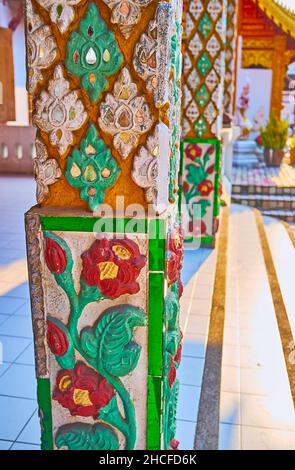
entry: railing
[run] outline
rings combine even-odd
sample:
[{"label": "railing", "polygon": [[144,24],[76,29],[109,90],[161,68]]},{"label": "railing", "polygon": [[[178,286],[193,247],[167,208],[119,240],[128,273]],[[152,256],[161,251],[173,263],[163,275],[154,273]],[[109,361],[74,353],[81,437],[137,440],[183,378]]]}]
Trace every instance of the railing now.
[{"label": "railing", "polygon": [[35,142],[36,129],[31,126],[16,126],[0,125],[0,174],[6,174],[10,173],[17,174],[33,174],[33,160],[35,157],[35,149],[34,140]]}]

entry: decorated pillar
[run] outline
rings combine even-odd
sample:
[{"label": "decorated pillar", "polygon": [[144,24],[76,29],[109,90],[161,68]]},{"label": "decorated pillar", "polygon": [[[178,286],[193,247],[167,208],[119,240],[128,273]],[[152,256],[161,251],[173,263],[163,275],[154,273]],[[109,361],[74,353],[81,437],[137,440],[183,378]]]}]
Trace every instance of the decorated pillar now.
[{"label": "decorated pillar", "polygon": [[178,214],[178,181],[180,137],[179,133],[181,54],[181,25],[182,3],[177,0],[168,2],[127,0],[26,0],[27,88],[32,97],[32,121],[37,128],[35,168],[38,204],[26,213],[27,248],[37,375],[39,411],[42,433],[42,449],[97,450],[165,449],[176,448],[176,409],[178,389],[176,374],[181,355],[181,334],[179,326],[179,298],[181,294],[182,234]]},{"label": "decorated pillar", "polygon": [[226,0],[189,0],[186,5],[185,18],[183,84],[183,123],[182,146],[182,194],[183,212],[189,222],[189,231],[186,236],[187,241],[200,240],[202,244],[209,246],[214,245],[214,239],[218,224],[219,204],[220,139],[223,113],[223,93],[225,58],[224,48],[225,38],[226,8]]},{"label": "decorated pillar", "polygon": [[272,78],[271,101],[270,108],[272,114],[278,118],[280,118],[281,110],[283,106],[283,93],[288,65],[288,54],[286,54],[287,48],[287,36],[283,35],[275,35],[273,38],[272,70]]},{"label": "decorated pillar", "polygon": [[[238,0],[227,0],[226,30],[225,64],[224,86],[223,107],[224,114],[231,118],[234,114],[235,91],[236,83],[236,72],[237,50],[237,32]],[[225,115],[225,120],[227,119]]]}]

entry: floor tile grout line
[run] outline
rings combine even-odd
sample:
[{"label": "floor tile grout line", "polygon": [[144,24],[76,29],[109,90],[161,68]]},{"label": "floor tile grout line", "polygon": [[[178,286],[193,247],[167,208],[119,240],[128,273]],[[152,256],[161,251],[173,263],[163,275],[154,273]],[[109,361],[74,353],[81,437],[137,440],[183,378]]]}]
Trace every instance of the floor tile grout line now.
[{"label": "floor tile grout line", "polygon": [[16,399],[19,399],[33,402],[34,400],[36,403],[37,397],[35,398],[26,397],[22,396],[15,396],[10,394],[8,395],[9,394],[4,394],[0,393],[0,397]]},{"label": "floor tile grout line", "polygon": [[285,361],[286,370],[288,376],[291,394],[294,406],[295,406],[295,367],[288,359],[290,353],[289,346],[290,344],[294,344],[294,339],[289,321],[288,314],[284,301],[281,290],[277,274],[265,228],[264,228],[262,216],[257,209],[253,213],[255,213],[256,224],[260,241],[263,254],[266,271],[269,285],[273,302],[274,309],[278,327],[281,340],[281,344]]},{"label": "floor tile grout line", "polygon": [[[218,449],[219,429],[221,370],[223,334],[224,326],[226,283],[228,237],[229,215],[229,210],[226,206],[222,212],[220,232],[217,241],[217,251],[212,301],[204,368],[195,435],[194,442],[194,450],[213,450]],[[214,382],[212,385],[212,372],[215,368],[215,373]]]},{"label": "floor tile grout line", "polygon": [[288,427],[282,428],[284,427],[278,427],[264,426],[247,424],[237,423],[230,422],[230,421],[229,421],[224,420],[220,421],[220,424],[232,425],[237,426],[249,428],[253,428],[266,430],[281,431],[292,433],[295,437],[295,430],[289,429]]},{"label": "floor tile grout line", "polygon": [[20,431],[17,436],[9,450],[11,450],[11,449],[15,443],[16,443],[18,438],[22,433],[30,421],[33,417],[37,410],[37,406],[36,408],[30,417],[26,422],[25,424]]},{"label": "floor tile grout line", "polygon": [[29,336],[18,336],[5,334],[1,333],[1,330],[0,333],[0,338],[3,337],[9,338],[20,339],[32,340],[32,336],[28,337]]},{"label": "floor tile grout line", "polygon": [[[11,365],[2,373],[4,374],[0,374],[0,378],[2,379],[8,371],[9,370],[10,370],[13,365],[17,365],[33,367],[35,368],[35,364],[28,364],[18,363],[16,362],[27,349],[32,345],[33,341],[32,339],[31,342],[31,343],[22,350],[20,354],[17,355],[15,359],[11,362],[2,362]],[[0,394],[1,396],[1,392]]]}]

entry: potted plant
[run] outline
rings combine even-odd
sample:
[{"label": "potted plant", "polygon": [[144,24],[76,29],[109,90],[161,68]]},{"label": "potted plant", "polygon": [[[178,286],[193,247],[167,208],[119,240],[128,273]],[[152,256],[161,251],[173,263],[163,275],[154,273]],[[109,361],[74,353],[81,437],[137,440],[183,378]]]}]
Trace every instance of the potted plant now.
[{"label": "potted plant", "polygon": [[282,160],[284,156],[284,149],[286,145],[287,141],[288,133],[288,122],[285,120],[281,120],[275,117],[276,116],[271,116],[265,127],[261,133],[262,141],[264,148],[264,152],[265,162],[267,166],[280,166]]},{"label": "potted plant", "polygon": [[292,136],[289,140],[288,145],[289,143],[290,153],[290,164],[295,164],[295,136]]}]

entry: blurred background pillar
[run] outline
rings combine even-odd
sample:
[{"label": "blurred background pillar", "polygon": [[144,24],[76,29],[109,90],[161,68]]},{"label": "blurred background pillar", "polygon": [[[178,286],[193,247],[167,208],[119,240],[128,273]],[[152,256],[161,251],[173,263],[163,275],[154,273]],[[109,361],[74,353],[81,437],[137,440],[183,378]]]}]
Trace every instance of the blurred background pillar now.
[{"label": "blurred background pillar", "polygon": [[[182,202],[186,204],[183,211],[189,221],[189,232],[186,237],[187,241],[200,240],[203,245],[214,246],[215,236],[218,224],[220,189],[220,170],[221,132],[223,117],[223,100],[225,65],[226,15],[226,0],[191,0],[186,3],[185,13],[184,50],[183,106],[182,161]],[[194,220],[194,213],[201,218],[201,220]]]}]

